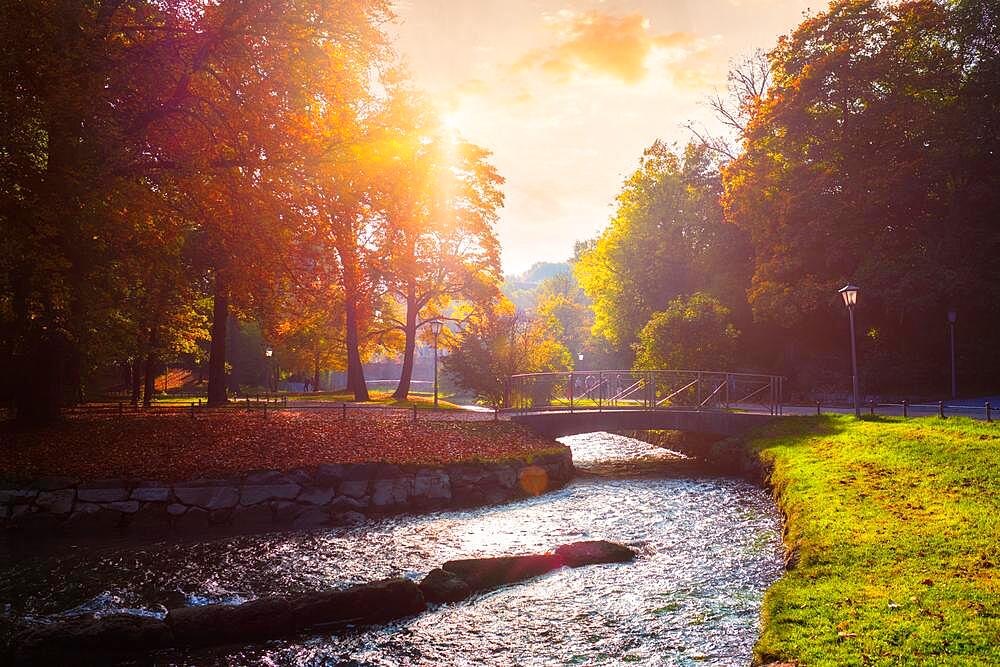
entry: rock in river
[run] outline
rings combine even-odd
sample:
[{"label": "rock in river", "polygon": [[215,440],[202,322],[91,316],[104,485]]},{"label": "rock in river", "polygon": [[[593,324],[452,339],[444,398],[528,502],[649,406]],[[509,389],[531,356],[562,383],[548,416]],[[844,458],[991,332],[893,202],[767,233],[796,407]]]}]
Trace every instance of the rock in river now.
[{"label": "rock in river", "polygon": [[467,582],[457,575],[439,568],[435,568],[428,573],[420,583],[419,586],[427,602],[436,603],[456,602],[467,598],[473,593]]},{"label": "rock in river", "polygon": [[628,562],[632,561],[635,557],[635,552],[628,547],[617,543],[601,540],[594,541],[582,541],[560,546],[555,549],[555,553],[567,567],[577,567],[594,564]]}]

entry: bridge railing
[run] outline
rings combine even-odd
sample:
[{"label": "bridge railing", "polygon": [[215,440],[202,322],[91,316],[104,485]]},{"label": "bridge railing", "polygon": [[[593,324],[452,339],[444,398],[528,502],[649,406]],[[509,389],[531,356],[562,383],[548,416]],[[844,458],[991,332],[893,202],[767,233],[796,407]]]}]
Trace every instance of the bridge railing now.
[{"label": "bridge railing", "polygon": [[538,373],[514,375],[509,378],[505,402],[508,411],[517,413],[565,410],[714,410],[766,412],[773,415],[782,414],[783,377],[774,375],[704,371],[668,370],[599,370]]}]

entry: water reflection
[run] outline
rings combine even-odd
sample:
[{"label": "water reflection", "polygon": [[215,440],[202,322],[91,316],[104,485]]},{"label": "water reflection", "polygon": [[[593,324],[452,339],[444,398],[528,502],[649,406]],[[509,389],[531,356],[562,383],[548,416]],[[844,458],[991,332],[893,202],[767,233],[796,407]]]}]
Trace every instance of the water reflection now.
[{"label": "water reflection", "polygon": [[677,476],[673,455],[640,442],[604,433],[567,438],[578,466],[589,472],[563,490],[525,501],[480,510],[398,518],[353,529],[231,538],[219,541],[97,551],[83,549],[5,568],[0,574],[0,600],[17,600],[31,612],[50,613],[84,605],[89,609],[131,608],[155,612],[180,600],[193,604],[222,600],[237,601],[266,594],[308,591],[393,576],[418,577],[436,564],[452,558],[545,550],[573,540],[606,538],[638,546],[643,556],[633,564],[566,569],[382,628],[359,629],[345,636],[321,636],[241,648],[160,655],[158,664],[354,664],[367,665],[516,664],[529,665],[618,663],[624,661],[654,664],[747,664],[756,637],[762,591],[781,574],[779,522],[766,492],[737,479]]}]

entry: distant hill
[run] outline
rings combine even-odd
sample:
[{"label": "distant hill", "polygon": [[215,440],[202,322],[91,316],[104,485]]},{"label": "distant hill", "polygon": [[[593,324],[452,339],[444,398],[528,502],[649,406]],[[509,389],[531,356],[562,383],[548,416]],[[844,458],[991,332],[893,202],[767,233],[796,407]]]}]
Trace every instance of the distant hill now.
[{"label": "distant hill", "polygon": [[521,274],[512,274],[506,275],[501,290],[519,309],[529,311],[535,307],[538,287],[547,279],[560,274],[567,274],[571,272],[571,266],[569,262],[538,262]]}]

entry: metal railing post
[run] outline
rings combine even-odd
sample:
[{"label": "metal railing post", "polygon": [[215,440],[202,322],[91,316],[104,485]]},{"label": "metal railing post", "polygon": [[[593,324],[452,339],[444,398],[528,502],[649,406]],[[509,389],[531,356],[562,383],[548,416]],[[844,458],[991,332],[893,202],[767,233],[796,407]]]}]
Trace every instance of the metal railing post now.
[{"label": "metal railing post", "polygon": [[573,378],[573,374],[571,371],[569,374],[568,386],[569,400],[569,407],[571,414],[574,409],[574,395]]},{"label": "metal railing post", "polygon": [[908,419],[908,401],[904,399],[902,402],[903,417]]},{"label": "metal railing post", "polygon": [[821,416],[821,402],[820,400],[816,400],[816,412],[817,416]]},{"label": "metal railing post", "polygon": [[988,422],[992,422],[991,407],[991,406],[990,402],[986,402],[985,405],[986,421]]},{"label": "metal railing post", "polygon": [[943,419],[945,416],[944,409],[944,405],[943,401],[939,401],[938,403],[939,413],[939,417]]}]

